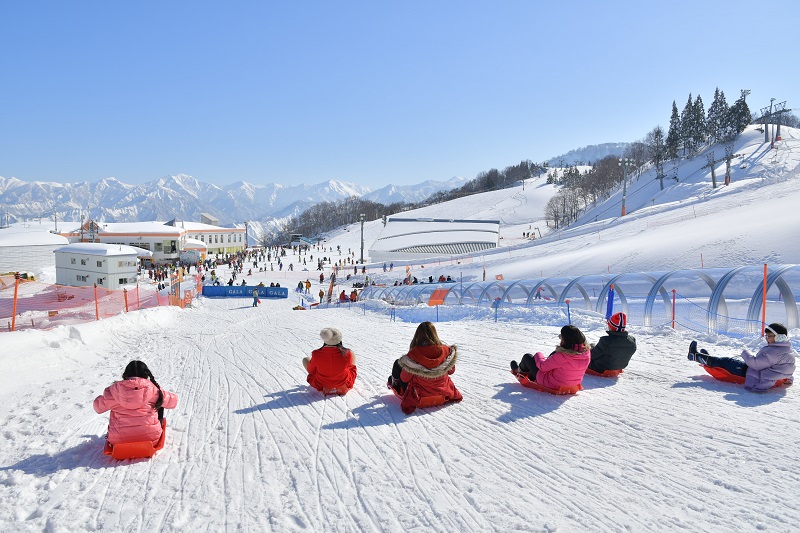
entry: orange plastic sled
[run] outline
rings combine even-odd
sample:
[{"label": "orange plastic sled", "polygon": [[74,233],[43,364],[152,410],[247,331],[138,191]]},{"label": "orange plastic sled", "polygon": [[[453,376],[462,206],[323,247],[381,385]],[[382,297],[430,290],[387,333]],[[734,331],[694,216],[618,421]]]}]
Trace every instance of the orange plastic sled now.
[{"label": "orange plastic sled", "polygon": [[142,458],[151,458],[156,452],[164,447],[166,430],[166,419],[162,419],[161,423],[162,431],[161,436],[155,445],[150,441],[145,441],[126,443],[121,443],[113,445],[106,441],[104,452],[105,455],[109,455],[114,459],[118,460]]},{"label": "orange plastic sled", "polygon": [[585,374],[603,377],[607,377],[609,378],[614,377],[618,377],[623,371],[622,369],[614,370],[606,370],[601,373],[595,371],[587,368]]},{"label": "orange plastic sled", "polygon": [[[702,365],[700,366],[709,374],[716,379],[721,381],[738,384],[744,384],[745,380],[745,377],[732,374],[725,369],[720,367],[713,367]],[[787,379],[776,380],[776,382],[773,388],[785,385],[791,385],[791,380]]]},{"label": "orange plastic sled", "polygon": [[522,385],[543,392],[545,392],[556,395],[573,395],[584,388],[580,384],[569,386],[561,386],[557,389],[544,386],[535,381],[531,381],[524,373],[514,373],[512,370],[512,373]]},{"label": "orange plastic sled", "polygon": [[[444,395],[437,395],[435,396],[428,396],[419,398],[417,408],[435,407],[446,403]],[[395,389],[390,386],[387,387],[398,397],[402,397]]]}]

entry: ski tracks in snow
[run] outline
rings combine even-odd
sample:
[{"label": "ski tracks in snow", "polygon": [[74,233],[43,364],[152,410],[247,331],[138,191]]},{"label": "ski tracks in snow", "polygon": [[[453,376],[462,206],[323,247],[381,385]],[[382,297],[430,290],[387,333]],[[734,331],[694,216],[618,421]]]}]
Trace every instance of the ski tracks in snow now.
[{"label": "ski tracks in snow", "polygon": [[[797,472],[775,472],[768,457],[790,465],[797,446],[780,444],[793,441],[796,413],[773,407],[778,394],[750,395],[737,386],[710,382],[697,367],[658,352],[662,339],[649,346],[645,336],[631,365],[617,381],[587,375],[579,395],[560,398],[521,387],[508,371],[508,361],[528,352],[551,350],[559,329],[519,323],[492,324],[463,321],[436,324],[443,341],[459,344],[459,361],[453,379],[466,398],[462,403],[402,414],[398,399],[384,387],[394,359],[406,351],[417,324],[387,321],[382,316],[362,315],[355,326],[349,310],[289,311],[281,300],[251,309],[234,300],[203,300],[194,309],[161,311],[141,329],[124,328],[124,320],[101,321],[98,344],[80,347],[92,371],[75,367],[18,394],[3,419],[5,441],[16,447],[15,463],[0,468],[0,502],[17,512],[10,521],[18,531],[384,531],[636,530],[696,530],[698,523],[721,532],[732,518],[753,528],[781,522],[779,516],[759,516],[759,506],[747,499],[751,479],[782,479],[784,483],[759,486],[761,499],[783,501],[786,485],[800,487]],[[136,357],[146,361],[163,387],[179,395],[178,409],[168,411],[167,445],[151,460],[116,462],[101,454],[107,416],[93,413],[90,403]],[[308,387],[300,360],[321,344],[316,332],[331,324],[343,330],[345,344],[356,352],[359,375],[353,390],[343,397],[325,397]],[[698,401],[678,401],[681,387],[705,398],[700,405],[719,403],[720,394],[757,412],[746,429],[698,410]],[[705,505],[691,494],[711,500],[742,495],[734,509]],[[91,382],[83,374],[108,377],[106,383]],[[709,425],[681,422],[699,416],[706,418]],[[674,427],[686,427],[683,435],[675,435]],[[476,340],[473,328],[484,328]],[[648,402],[630,401],[646,395]],[[712,427],[725,424],[727,433]]]}]

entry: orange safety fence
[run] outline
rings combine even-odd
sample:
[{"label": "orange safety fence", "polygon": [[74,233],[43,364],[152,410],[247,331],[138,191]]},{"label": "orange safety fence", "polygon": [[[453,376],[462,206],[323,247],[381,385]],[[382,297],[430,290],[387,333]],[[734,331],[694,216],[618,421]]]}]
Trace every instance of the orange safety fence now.
[{"label": "orange safety fence", "polygon": [[174,305],[184,308],[192,304],[193,293],[200,292],[202,285],[200,276],[187,277],[181,286],[183,295],[162,295],[156,289],[155,284],[149,283],[143,286],[112,290],[95,286],[77,287],[49,284],[37,281],[17,280],[12,276],[1,276],[0,281],[0,331],[14,331],[22,329],[47,329],[58,325],[79,323],[111,317],[121,313],[162,306]]}]

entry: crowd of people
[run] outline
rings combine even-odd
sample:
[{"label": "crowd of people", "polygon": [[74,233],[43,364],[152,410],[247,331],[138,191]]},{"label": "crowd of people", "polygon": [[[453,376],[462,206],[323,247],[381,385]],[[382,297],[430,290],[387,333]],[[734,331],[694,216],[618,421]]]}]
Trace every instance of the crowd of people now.
[{"label": "crowd of people", "polygon": [[[607,321],[607,332],[596,344],[590,344],[578,327],[568,324],[561,328],[557,346],[547,357],[541,352],[524,354],[519,362],[511,360],[511,372],[549,389],[580,385],[587,370],[599,373],[626,369],[636,351],[636,339],[626,330],[627,318],[624,313],[615,313]],[[463,397],[451,378],[455,371],[458,358],[458,347],[442,342],[433,323],[424,322],[419,324],[405,354],[394,361],[386,384],[400,399],[400,407],[405,414],[413,413],[418,407],[462,401]],[[163,409],[173,409],[177,404],[177,396],[161,388],[145,363],[132,360],[123,371],[122,380],[111,384],[93,403],[96,413],[111,411],[107,439],[110,444],[144,441],[157,442],[162,432],[160,421],[163,417]],[[731,375],[743,378],[745,390],[763,393],[779,383],[792,381],[797,354],[792,348],[786,327],[778,322],[765,327],[765,346],[754,355],[744,350],[739,358],[713,356],[692,341],[689,348],[688,359],[710,368],[722,368]],[[320,330],[321,347],[302,359],[308,385],[325,394],[343,395],[353,388],[358,375],[355,352],[343,344],[342,332],[333,326]],[[255,293],[253,306],[258,305]]]}]

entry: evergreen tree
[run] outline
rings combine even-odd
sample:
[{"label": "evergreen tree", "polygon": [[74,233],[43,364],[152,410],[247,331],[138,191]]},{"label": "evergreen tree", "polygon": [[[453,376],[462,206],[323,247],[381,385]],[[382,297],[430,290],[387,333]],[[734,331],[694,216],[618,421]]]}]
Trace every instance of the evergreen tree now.
[{"label": "evergreen tree", "polygon": [[731,107],[728,114],[728,122],[726,132],[729,139],[734,138],[744,130],[751,121],[751,114],[745,99],[746,97],[746,91],[741,91],[741,94],[739,98]]},{"label": "evergreen tree", "polygon": [[725,97],[724,92],[717,88],[714,95],[714,99],[711,106],[708,111],[707,119],[706,123],[707,127],[706,131],[709,139],[713,142],[717,142],[723,139],[723,131],[729,109]]},{"label": "evergreen tree", "polygon": [[706,140],[706,129],[707,129],[704,104],[700,95],[698,95],[693,106],[692,121],[693,121],[691,134],[693,146],[697,147],[703,144]]},{"label": "evergreen tree", "polygon": [[694,147],[692,130],[694,123],[694,105],[691,93],[690,93],[687,101],[681,113],[680,120],[681,127],[680,132],[680,139],[685,151],[693,151]]},{"label": "evergreen tree", "polygon": [[672,112],[670,120],[669,128],[666,140],[666,147],[667,157],[670,159],[676,159],[678,156],[678,151],[680,147],[680,139],[681,125],[676,102],[673,100],[672,108]]}]

